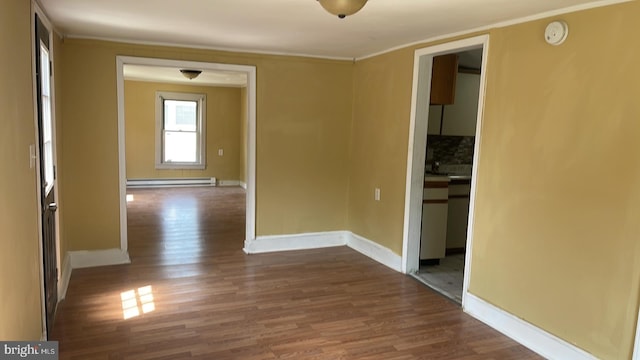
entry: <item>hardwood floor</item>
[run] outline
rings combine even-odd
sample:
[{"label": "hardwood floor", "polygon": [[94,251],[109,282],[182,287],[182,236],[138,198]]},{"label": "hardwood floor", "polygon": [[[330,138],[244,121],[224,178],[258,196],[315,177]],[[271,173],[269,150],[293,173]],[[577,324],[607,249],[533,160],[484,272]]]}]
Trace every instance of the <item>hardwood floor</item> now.
[{"label": "hardwood floor", "polygon": [[460,307],[410,277],[397,273],[346,247],[250,255],[242,253],[244,234],[244,191],[239,188],[204,188],[141,189],[129,191],[133,198],[128,207],[130,264],[124,265],[74,270],[65,300],[59,306],[52,339],[60,342],[60,359],[329,359],[539,359],[537,355],[462,312]]}]

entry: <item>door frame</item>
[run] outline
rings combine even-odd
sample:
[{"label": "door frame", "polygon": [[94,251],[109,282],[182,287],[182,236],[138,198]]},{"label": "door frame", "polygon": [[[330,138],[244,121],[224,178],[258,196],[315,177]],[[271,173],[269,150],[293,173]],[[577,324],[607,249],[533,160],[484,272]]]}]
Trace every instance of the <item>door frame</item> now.
[{"label": "door frame", "polygon": [[[36,169],[36,186],[38,225],[38,242],[40,265],[39,264],[40,280],[41,312],[41,340],[48,340],[45,281],[43,234],[43,225],[42,220],[43,214],[41,201],[42,195],[42,188],[40,158],[40,147],[37,143],[30,147],[30,160]],[[37,87],[38,87],[36,71],[37,64],[34,45],[37,38],[35,19],[36,14],[49,33],[49,55],[51,63],[55,64],[55,51],[53,38],[55,30],[49,19],[38,3],[32,0],[31,5],[31,43],[33,102],[34,112],[34,132],[36,142],[40,141],[39,131],[38,104]],[[57,136],[55,76],[55,66],[52,66],[50,80],[52,135],[52,155],[55,169],[54,174],[54,201],[59,204],[59,198],[60,194],[57,174],[58,170],[57,163]],[[60,224],[59,211],[55,211],[54,215],[56,240],[55,245],[57,268],[57,294],[58,302],[64,298],[60,267],[62,263],[60,248]]]},{"label": "door frame", "polygon": [[254,241],[256,236],[256,112],[256,66],[242,65],[165,59],[128,56],[116,56],[117,78],[118,137],[119,177],[120,229],[120,248],[123,253],[127,253],[128,246],[127,229],[126,175],[125,121],[124,80],[124,64],[136,65],[157,66],[181,68],[194,68],[206,70],[213,70],[243,72],[247,75],[247,134],[246,205],[246,223],[245,244]]},{"label": "door frame", "polygon": [[481,48],[483,49],[474,150],[467,236],[462,303],[463,309],[468,290],[472,261],[474,213],[478,166],[480,151],[482,120],[483,116],[486,79],[486,69],[489,46],[489,35],[483,35],[427,47],[415,50],[414,64],[408,149],[403,236],[402,273],[408,274],[417,272],[419,268],[419,255],[422,207],[422,198],[424,178],[424,166],[426,157],[427,135],[432,64],[434,56]]}]

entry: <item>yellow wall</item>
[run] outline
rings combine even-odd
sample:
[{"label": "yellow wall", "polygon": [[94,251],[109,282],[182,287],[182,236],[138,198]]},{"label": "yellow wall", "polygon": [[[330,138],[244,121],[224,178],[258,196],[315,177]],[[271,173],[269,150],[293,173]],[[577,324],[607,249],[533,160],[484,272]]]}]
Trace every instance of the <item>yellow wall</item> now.
[{"label": "yellow wall", "polygon": [[[126,163],[127,179],[141,179],[215,177],[219,180],[239,180],[240,154],[240,117],[241,89],[237,87],[214,87],[171,84],[165,84],[153,82],[125,81],[125,115]],[[163,91],[206,94],[206,166],[204,170],[193,170],[155,169],[155,126],[156,118],[155,109],[156,91]],[[218,149],[224,149],[223,157],[218,156]]]},{"label": "yellow wall", "polygon": [[[488,79],[477,183],[473,261],[470,291],[485,300],[603,359],[630,358],[637,315],[640,267],[640,185],[640,100],[640,48],[636,42],[640,30],[640,2],[631,2],[562,16],[569,23],[570,33],[565,45],[555,47],[545,44],[542,34],[550,19],[490,30]],[[355,91],[349,206],[349,228],[399,253],[401,249],[402,227],[413,51],[404,49],[356,63],[355,71]],[[382,202],[373,202],[373,189],[377,184],[382,187]]]},{"label": "yellow wall", "polygon": [[60,102],[62,106],[62,125],[64,132],[58,139],[61,145],[62,161],[59,171],[63,176],[60,182],[64,192],[64,218],[63,235],[70,251],[119,248],[120,244],[118,181],[117,112],[115,67],[115,58],[108,49],[99,47],[81,53],[65,38],[62,54],[57,61],[61,61],[62,73],[62,92]]},{"label": "yellow wall", "polygon": [[[413,66],[413,51],[408,48],[362,61],[356,62],[354,80],[354,103],[353,124],[350,147],[348,221],[348,228],[355,233],[385,246],[398,254],[402,254],[402,240],[407,152]],[[374,191],[376,187],[381,188],[381,201],[374,201]]]},{"label": "yellow wall", "polygon": [[487,93],[479,166],[471,292],[603,358],[618,359],[630,357],[637,313],[640,267],[640,220],[640,68],[636,67],[640,54],[637,38],[640,31],[640,1],[562,16],[570,26],[569,39],[559,48],[547,45],[541,35],[549,21],[543,20],[491,32]]},{"label": "yellow wall", "polygon": [[346,156],[350,131],[352,88],[352,62],[301,58],[244,54],[177,48],[144,46],[85,40],[66,39],[63,45],[63,85],[62,104],[64,133],[62,137],[65,199],[65,221],[64,234],[71,250],[87,250],[119,247],[117,123],[115,55],[123,55],[255,65],[257,69],[257,234],[262,235],[341,230],[346,228],[347,161]]},{"label": "yellow wall", "polygon": [[33,97],[31,18],[30,2],[22,0],[5,0],[0,3],[0,54],[0,110],[0,167],[3,171],[0,180],[0,254],[0,340],[39,340],[41,336],[40,265],[38,226],[38,199],[36,193],[36,173],[29,165],[29,144],[36,144]]}]

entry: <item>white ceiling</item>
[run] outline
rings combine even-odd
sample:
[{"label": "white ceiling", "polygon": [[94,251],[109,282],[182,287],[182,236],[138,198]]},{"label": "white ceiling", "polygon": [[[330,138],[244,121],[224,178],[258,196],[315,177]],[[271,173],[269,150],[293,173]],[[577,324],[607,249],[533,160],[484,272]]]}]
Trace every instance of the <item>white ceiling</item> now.
[{"label": "white ceiling", "polygon": [[360,12],[341,20],[327,13],[315,0],[37,0],[58,31],[65,36],[108,39],[130,42],[152,43],[245,51],[304,55],[334,58],[361,58],[407,44],[521,18],[575,6],[579,8],[618,2],[613,0],[370,0]]}]

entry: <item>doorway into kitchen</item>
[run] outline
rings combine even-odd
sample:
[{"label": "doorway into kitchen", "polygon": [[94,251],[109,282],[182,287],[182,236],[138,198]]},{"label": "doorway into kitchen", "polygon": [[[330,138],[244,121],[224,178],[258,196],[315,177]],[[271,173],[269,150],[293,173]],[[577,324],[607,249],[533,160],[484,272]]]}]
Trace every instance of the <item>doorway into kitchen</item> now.
[{"label": "doorway into kitchen", "polygon": [[483,103],[488,36],[481,36],[418,50],[415,54],[411,128],[407,180],[403,258],[403,270],[430,287],[464,306],[464,299],[468,284],[471,262],[473,214],[473,204]]}]

